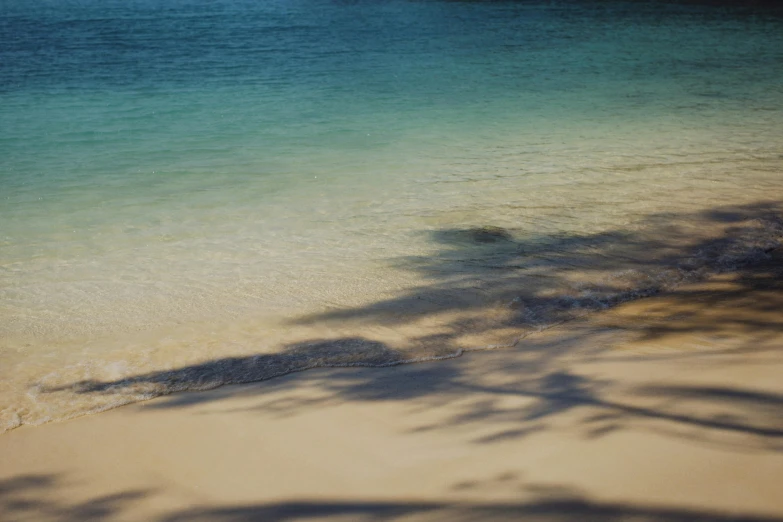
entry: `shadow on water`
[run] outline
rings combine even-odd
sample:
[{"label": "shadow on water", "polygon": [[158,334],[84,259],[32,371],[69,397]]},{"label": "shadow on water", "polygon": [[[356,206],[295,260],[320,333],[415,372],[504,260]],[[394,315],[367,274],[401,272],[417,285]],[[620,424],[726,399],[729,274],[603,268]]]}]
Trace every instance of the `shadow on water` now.
[{"label": "shadow on water", "polygon": [[[585,521],[694,522],[776,522],[779,518],[737,513],[725,514],[716,511],[612,502],[591,501],[565,488],[522,486],[531,500],[520,502],[501,502],[489,503],[455,502],[344,500],[310,500],[185,509],[146,519],[152,522],[252,522],[287,522],[313,520],[325,520],[429,522],[526,520],[545,522]],[[58,487],[67,485],[63,477],[50,475],[24,475],[0,481],[0,519],[11,521],[52,521],[67,522],[126,519],[126,511],[156,495],[156,491],[125,491],[82,501],[65,500],[53,494]]]},{"label": "shadow on water", "polygon": [[[296,325],[328,320],[336,321],[368,319],[380,324],[396,324],[410,322],[423,315],[433,315],[502,306],[515,310],[507,320],[507,326],[536,328],[574,318],[581,313],[604,309],[626,301],[657,294],[686,282],[696,281],[717,273],[734,270],[765,260],[765,254],[779,246],[783,231],[780,204],[760,203],[741,207],[716,209],[691,216],[676,214],[660,214],[649,217],[646,222],[628,229],[581,235],[527,237],[515,238],[512,231],[488,227],[460,230],[437,230],[430,236],[438,250],[433,254],[396,260],[396,267],[420,274],[429,283],[398,297],[355,309],[343,309],[297,320]],[[707,227],[720,227],[720,237],[699,237],[695,223]],[[447,331],[453,335],[465,330],[463,316],[459,316]],[[472,331],[481,326],[478,320],[466,327]],[[488,323],[488,328],[497,328],[498,324]]]},{"label": "shadow on water", "polygon": [[[410,346],[395,346],[359,335],[304,341],[283,347],[278,353],[222,358],[172,370],[144,374],[113,381],[81,381],[62,388],[77,393],[150,397],[185,390],[211,389],[224,384],[256,381],[316,367],[367,366],[396,366],[418,356],[417,347],[436,337],[442,351],[424,353],[446,359],[463,353],[455,346],[465,331],[517,328],[516,333],[530,332],[542,317],[547,326],[585,315],[585,311],[606,310],[599,328],[585,328],[578,320],[558,330],[558,335],[530,335],[514,347],[514,357],[483,358],[480,372],[472,365],[448,364],[417,365],[401,371],[359,371],[348,369],[309,373],[297,379],[297,385],[321,391],[313,398],[265,399],[265,392],[277,389],[278,383],[210,394],[180,394],[149,405],[155,408],[180,408],[231,397],[237,393],[258,395],[257,411],[275,415],[291,415],[303,409],[338,401],[406,401],[424,407],[451,406],[452,416],[417,428],[420,432],[480,423],[496,430],[473,441],[480,444],[524,437],[551,428],[567,413],[574,430],[586,437],[599,437],[618,430],[641,429],[712,443],[743,451],[783,451],[783,395],[728,386],[606,380],[586,376],[578,365],[589,363],[620,339],[665,342],[687,334],[704,340],[700,349],[670,350],[659,353],[613,355],[617,361],[648,361],[721,355],[719,364],[743,366],[747,354],[777,356],[779,349],[768,343],[783,334],[783,271],[778,254],[770,255],[783,234],[778,204],[764,203],[738,208],[720,208],[698,215],[705,222],[722,225],[723,235],[693,242],[689,229],[677,227],[683,216],[654,216],[646,230],[636,234],[625,231],[578,237],[518,239],[512,231],[490,228],[436,231],[432,241],[443,248],[430,257],[399,261],[426,276],[427,284],[395,299],[299,320],[393,325],[468,311],[480,314],[501,302],[506,313],[493,323],[465,320],[464,314],[445,322],[435,336],[409,339]],[[576,296],[551,291],[559,286],[568,289],[571,274],[618,273],[633,275],[631,286],[619,278],[587,281]],[[611,307],[620,303],[635,306],[634,298],[654,295],[667,289],[664,300],[648,299],[642,312],[631,308],[627,318]],[[697,281],[719,273],[718,281],[676,288],[682,282]],[[712,347],[720,338],[740,338],[740,345]],[[512,409],[505,405],[509,397],[522,403]],[[451,299],[466,292],[471,298]]]}]

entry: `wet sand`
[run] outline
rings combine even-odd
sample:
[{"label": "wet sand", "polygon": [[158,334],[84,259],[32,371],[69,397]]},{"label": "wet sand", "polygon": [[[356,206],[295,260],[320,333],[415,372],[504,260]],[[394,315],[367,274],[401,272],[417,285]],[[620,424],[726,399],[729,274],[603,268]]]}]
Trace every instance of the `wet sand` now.
[{"label": "wet sand", "polygon": [[301,521],[600,520],[669,521],[783,520],[783,254],[778,250],[764,263],[655,297],[639,300],[529,337],[514,348],[468,354],[456,359],[379,369],[318,369],[259,383],[169,396],[66,422],[17,429],[0,437],[0,520]]}]

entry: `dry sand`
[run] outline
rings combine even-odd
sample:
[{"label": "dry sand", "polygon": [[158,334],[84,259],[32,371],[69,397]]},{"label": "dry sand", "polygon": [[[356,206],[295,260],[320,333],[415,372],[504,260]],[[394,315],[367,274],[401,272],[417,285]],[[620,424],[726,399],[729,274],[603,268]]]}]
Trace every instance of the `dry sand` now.
[{"label": "dry sand", "polygon": [[0,520],[273,521],[328,520],[332,521],[603,520],[666,521],[783,520],[783,257],[779,253],[760,266],[622,306],[526,339],[517,348],[469,354],[457,359],[382,369],[318,369],[266,382],[170,396],[63,423],[19,429],[0,437]]}]

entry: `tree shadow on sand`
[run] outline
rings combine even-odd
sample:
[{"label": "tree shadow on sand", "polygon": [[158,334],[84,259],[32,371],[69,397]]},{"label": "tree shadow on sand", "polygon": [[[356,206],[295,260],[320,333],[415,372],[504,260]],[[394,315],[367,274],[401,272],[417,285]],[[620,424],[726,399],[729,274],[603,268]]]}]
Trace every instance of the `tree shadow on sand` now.
[{"label": "tree shadow on sand", "polygon": [[[296,386],[320,390],[309,398],[281,398],[270,392],[290,383],[270,383],[222,393],[176,395],[149,407],[182,408],[243,394],[257,395],[256,411],[270,415],[288,415],[326,403],[342,401],[407,401],[413,409],[451,405],[452,415],[416,429],[422,431],[481,424],[495,429],[473,442],[487,444],[556,428],[560,419],[568,417],[568,428],[587,437],[600,437],[619,430],[642,429],[707,442],[742,451],[783,451],[783,395],[760,388],[653,380],[601,379],[587,375],[584,368],[619,342],[638,340],[664,344],[683,335],[704,339],[701,347],[648,353],[613,354],[614,360],[637,361],[717,357],[714,364],[742,366],[748,354],[766,353],[780,364],[775,340],[783,334],[783,269],[775,249],[783,233],[779,204],[763,203],[748,206],[716,209],[693,216],[653,215],[638,232],[616,231],[589,236],[517,238],[512,231],[490,228],[436,231],[432,242],[442,247],[430,257],[398,260],[397,264],[422,274],[428,283],[398,297],[359,308],[340,310],[296,320],[301,324],[320,322],[357,325],[357,335],[303,341],[282,347],[278,353],[218,359],[173,370],[143,374],[112,381],[81,381],[53,391],[145,398],[185,390],[210,389],[226,383],[247,383],[316,367],[393,366],[418,359],[458,357],[464,349],[463,336],[503,333],[525,338],[513,348],[514,357],[485,357],[480,365],[430,364],[389,371],[338,370],[305,374],[297,379]],[[436,330],[409,336],[402,346],[358,334],[368,323],[390,327],[437,318]],[[645,300],[644,321],[634,309],[625,315],[617,305],[664,292],[660,300]],[[720,235],[695,236],[687,218],[701,226],[711,225]],[[595,321],[571,321],[599,310],[610,310]],[[531,334],[567,322],[555,335]],[[735,337],[741,343],[723,347],[718,340]],[[718,274],[718,281],[693,284]],[[517,401],[512,408],[507,405],[509,397]]]},{"label": "tree shadow on sand", "polygon": [[61,476],[44,474],[29,474],[0,480],[0,520],[9,521],[92,521],[109,520],[132,504],[147,496],[149,491],[138,490],[126,491],[94,498],[84,502],[69,502],[56,499],[48,495],[67,483]]},{"label": "tree shadow on sand", "polygon": [[[447,502],[440,501],[340,500],[294,500],[286,502],[209,506],[175,511],[145,519],[151,522],[256,522],[286,522],[316,520],[349,520],[357,522],[447,522],[527,520],[539,522],[569,522],[573,520],[607,522],[633,520],[639,522],[775,522],[782,519],[767,516],[737,513],[727,514],[712,510],[627,503],[594,501],[566,488],[538,487],[522,484],[519,494],[527,498],[523,501],[484,503],[467,501]],[[130,510],[161,492],[157,491],[122,491],[84,500],[70,500],[58,495],[58,488],[68,485],[64,477],[52,475],[22,475],[0,481],[0,517],[7,521],[80,522],[92,520],[127,520]]]},{"label": "tree shadow on sand", "polygon": [[526,520],[544,522],[561,522],[577,520],[589,522],[632,520],[640,522],[740,522],[770,522],[781,519],[743,515],[727,515],[716,512],[683,509],[640,506],[628,504],[594,502],[572,497],[562,497],[524,503],[501,503],[489,504],[418,502],[403,503],[387,502],[294,502],[255,506],[244,506],[200,512],[196,511],[179,514],[166,518],[164,522],[197,521],[244,522],[254,520],[277,522],[300,520],[346,519],[360,521],[404,521],[408,522],[491,521]]}]

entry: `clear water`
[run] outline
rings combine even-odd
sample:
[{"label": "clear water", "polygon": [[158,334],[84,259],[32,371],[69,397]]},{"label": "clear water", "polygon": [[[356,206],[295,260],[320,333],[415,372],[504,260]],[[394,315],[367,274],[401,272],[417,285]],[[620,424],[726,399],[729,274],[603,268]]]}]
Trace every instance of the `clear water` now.
[{"label": "clear water", "polygon": [[518,338],[571,317],[757,259],[780,242],[783,188],[783,18],[773,13],[645,3],[262,0],[0,1],[0,429],[66,418],[169,392],[257,379],[323,364],[389,364],[402,360],[441,357]]}]

